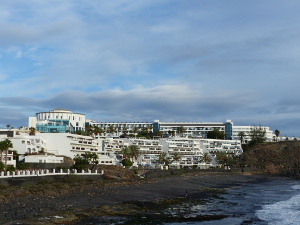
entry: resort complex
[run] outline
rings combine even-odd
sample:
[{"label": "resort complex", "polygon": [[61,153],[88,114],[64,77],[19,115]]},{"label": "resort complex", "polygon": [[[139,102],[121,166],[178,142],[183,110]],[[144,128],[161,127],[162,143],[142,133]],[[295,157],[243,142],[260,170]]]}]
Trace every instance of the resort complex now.
[{"label": "resort complex", "polygon": [[[36,117],[29,117],[29,121],[28,128],[18,129],[2,129],[0,132],[0,141],[9,139],[14,147],[9,148],[10,155],[3,153],[0,159],[8,165],[15,166],[16,164],[11,153],[12,149],[19,154],[19,160],[26,163],[62,165],[65,163],[70,162],[76,157],[83,157],[88,154],[96,155],[96,159],[95,163],[107,165],[118,165],[123,166],[122,161],[126,158],[123,150],[136,145],[140,153],[130,158],[134,166],[139,166],[151,168],[159,168],[164,166],[173,167],[182,167],[205,168],[217,166],[216,156],[220,153],[235,157],[240,156],[243,152],[242,143],[246,143],[251,140],[251,130],[258,128],[263,130],[267,141],[273,141],[275,136],[269,127],[243,126],[235,126],[231,120],[223,122],[163,122],[156,120],[153,122],[98,122],[87,119],[84,114],[76,113],[63,109],[57,109],[47,112],[36,113]],[[217,131],[223,134],[222,138],[212,138],[208,135],[213,131]],[[147,137],[140,134],[149,134]]]}]

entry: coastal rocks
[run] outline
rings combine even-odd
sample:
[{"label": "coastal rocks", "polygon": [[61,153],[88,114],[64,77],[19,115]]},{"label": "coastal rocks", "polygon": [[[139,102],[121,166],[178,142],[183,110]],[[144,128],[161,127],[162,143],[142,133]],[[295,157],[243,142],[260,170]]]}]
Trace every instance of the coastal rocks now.
[{"label": "coastal rocks", "polygon": [[34,219],[19,221],[15,221],[6,223],[3,225],[16,225],[14,224],[23,225],[50,225],[65,224],[76,220],[77,218],[74,214],[70,213],[59,213],[61,214],[47,215],[49,216],[38,217]]},{"label": "coastal rocks", "polygon": [[[180,175],[170,176],[159,179],[122,179],[105,180],[100,176],[94,179],[90,177],[72,176],[68,176],[63,179],[55,181],[43,181],[36,185],[23,187],[26,192],[30,190],[29,194],[22,196],[7,198],[4,202],[0,202],[0,224],[8,221],[21,220],[25,220],[31,218],[52,218],[52,220],[48,219],[44,219],[44,224],[56,223],[50,215],[56,212],[60,212],[53,216],[61,216],[65,218],[61,212],[74,215],[69,217],[76,220],[68,223],[69,224],[85,224],[81,220],[86,218],[88,219],[101,218],[110,215],[113,217],[135,217],[135,215],[151,215],[155,218],[156,212],[159,213],[167,207],[172,206],[174,210],[184,203],[192,201],[199,201],[198,203],[219,193],[218,189],[222,189],[254,181],[266,180],[266,176],[246,176],[241,173],[199,171],[195,172],[189,171],[189,176],[185,175]],[[9,192],[13,193],[15,189],[20,189],[20,186],[0,190],[0,194]],[[59,220],[64,218],[54,218]]]},{"label": "coastal rocks", "polygon": [[125,168],[119,166],[111,165],[97,165],[97,167],[91,168],[94,166],[92,166],[88,169],[98,169],[96,170],[101,171],[103,170],[105,175],[115,177],[119,177],[125,179],[136,179],[139,177],[131,171]]}]

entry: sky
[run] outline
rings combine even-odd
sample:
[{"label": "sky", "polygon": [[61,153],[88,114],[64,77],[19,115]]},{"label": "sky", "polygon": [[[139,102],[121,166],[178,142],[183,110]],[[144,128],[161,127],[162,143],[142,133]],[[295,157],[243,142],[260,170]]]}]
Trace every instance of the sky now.
[{"label": "sky", "polygon": [[58,108],[62,108],[85,114],[87,118],[100,122],[151,122],[158,120],[165,122],[224,122],[229,119],[236,125],[256,125],[269,126],[271,130],[279,129],[281,135],[299,137],[300,89],[300,16],[299,12],[300,0],[253,0],[249,1],[233,0],[116,0],[112,1],[102,0],[50,0],[46,1],[34,0],[0,0],[0,126],[5,128],[8,123],[11,127],[28,126],[28,117],[34,116],[38,112],[45,112]]}]

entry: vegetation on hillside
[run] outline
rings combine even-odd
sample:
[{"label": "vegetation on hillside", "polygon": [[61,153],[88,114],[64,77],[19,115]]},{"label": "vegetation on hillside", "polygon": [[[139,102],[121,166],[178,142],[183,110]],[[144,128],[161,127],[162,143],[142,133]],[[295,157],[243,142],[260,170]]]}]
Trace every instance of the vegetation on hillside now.
[{"label": "vegetation on hillside", "polygon": [[98,155],[95,153],[89,152],[85,152],[84,156],[76,155],[73,160],[74,160],[74,165],[71,167],[74,169],[81,170],[79,171],[86,169],[89,164],[93,164],[97,165],[98,163]]},{"label": "vegetation on hillside", "polygon": [[120,153],[123,155],[123,159],[122,162],[123,166],[132,166],[134,160],[137,160],[141,153],[138,146],[136,145],[131,145],[127,147],[125,147],[123,148]]},{"label": "vegetation on hillside", "polygon": [[257,169],[258,170],[265,173],[287,175],[300,175],[300,146],[299,142],[295,141],[283,141],[285,142],[269,143],[263,143],[252,147],[244,153],[245,161],[247,165]]}]

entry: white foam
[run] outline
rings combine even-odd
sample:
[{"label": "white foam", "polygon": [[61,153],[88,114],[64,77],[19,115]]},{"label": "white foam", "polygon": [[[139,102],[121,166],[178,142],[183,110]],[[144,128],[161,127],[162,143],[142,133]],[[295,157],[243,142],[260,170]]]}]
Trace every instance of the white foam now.
[{"label": "white foam", "polygon": [[[296,195],[285,201],[280,201],[273,204],[262,206],[264,207],[256,212],[256,216],[260,219],[268,222],[268,224],[273,225],[299,225],[300,223],[300,195]],[[299,184],[294,186],[299,186],[300,188]]]},{"label": "white foam", "polygon": [[299,190],[300,190],[300,185],[296,185],[292,186],[292,189]]}]

